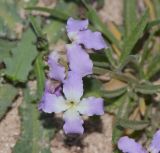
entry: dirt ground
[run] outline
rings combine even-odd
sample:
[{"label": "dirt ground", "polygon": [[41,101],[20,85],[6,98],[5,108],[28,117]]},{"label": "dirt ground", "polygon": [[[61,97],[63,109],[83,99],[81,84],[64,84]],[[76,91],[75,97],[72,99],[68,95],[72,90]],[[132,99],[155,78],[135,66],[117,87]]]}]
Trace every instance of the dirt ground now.
[{"label": "dirt ground", "polygon": [[[90,126],[85,128],[89,130],[92,126],[91,131],[85,131],[86,133],[81,137],[73,138],[69,138],[72,140],[67,140],[67,141],[72,143],[66,144],[65,141],[66,137],[64,135],[62,131],[59,131],[54,138],[51,143],[51,147],[52,153],[112,153],[112,145],[111,141],[112,135],[112,123],[113,119],[112,116],[111,116],[106,113],[105,115],[101,117],[100,124],[97,120],[97,126],[96,126],[89,120],[86,126]],[[19,137],[20,133],[20,118],[18,114],[18,109],[19,105],[23,102],[23,98],[20,96],[13,104],[13,105],[12,109],[8,112],[4,119],[0,122],[0,153],[10,153],[13,151],[11,151]],[[105,0],[105,4],[103,8],[98,12],[100,16],[104,22],[109,21],[113,21],[118,24],[122,24],[123,20],[122,19],[122,12],[123,8],[122,1],[124,0]]]}]

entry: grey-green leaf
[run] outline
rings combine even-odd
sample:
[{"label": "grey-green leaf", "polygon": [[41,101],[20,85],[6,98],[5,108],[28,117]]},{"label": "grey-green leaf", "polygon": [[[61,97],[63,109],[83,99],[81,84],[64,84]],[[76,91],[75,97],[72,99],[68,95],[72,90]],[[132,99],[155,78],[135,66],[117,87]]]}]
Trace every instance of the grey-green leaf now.
[{"label": "grey-green leaf", "polygon": [[35,65],[35,72],[37,80],[37,94],[38,98],[42,98],[41,97],[43,93],[45,81],[45,79],[44,68],[43,70],[44,67],[42,59],[42,56],[40,55],[36,58]]},{"label": "grey-green leaf", "polygon": [[25,32],[21,40],[16,48],[12,49],[12,57],[6,58],[5,60],[6,70],[5,72],[8,78],[10,78],[10,79],[22,82],[25,82],[27,79],[28,75],[32,68],[32,63],[35,58],[36,57],[38,52],[37,53],[36,48],[34,44],[35,38],[35,37],[32,31],[31,30],[27,30],[29,31]]},{"label": "grey-green leaf", "polygon": [[151,62],[149,62],[146,75],[146,79],[150,79],[152,77],[158,72],[160,71],[160,54],[158,54],[153,57]]},{"label": "grey-green leaf", "polygon": [[[31,96],[28,89],[27,88],[24,92],[24,99],[23,103],[20,108],[20,113],[22,122],[21,131],[22,129],[21,135],[18,141],[13,149],[13,153],[41,153],[39,152],[46,153],[51,153],[50,148],[49,142],[54,132],[54,128],[49,127],[46,123],[42,125],[41,119],[42,121],[43,117],[39,115],[41,114],[40,113],[37,108],[37,104],[33,103],[32,100]],[[47,117],[45,121],[48,122],[49,120],[49,124],[53,122],[52,119],[54,118],[50,117]]]},{"label": "grey-green leaf", "polygon": [[117,120],[117,124],[123,127],[124,128],[128,128],[136,130],[141,130],[147,127],[149,123],[148,121],[135,121],[126,119],[118,118]]},{"label": "grey-green leaf", "polygon": [[135,92],[138,92],[144,94],[155,94],[159,92],[160,92],[160,85],[154,85],[150,84],[152,85],[148,84],[150,85],[145,84],[143,85],[138,85],[134,88]]},{"label": "grey-green leaf", "polygon": [[125,87],[111,91],[103,91],[102,96],[106,98],[114,98],[119,96],[125,93],[127,89],[128,88]]},{"label": "grey-green leaf", "polygon": [[134,29],[137,22],[136,13],[136,0],[124,0],[124,11],[125,19],[124,17],[125,23],[125,30],[126,36],[129,36],[133,29]]},{"label": "grey-green leaf", "polygon": [[1,83],[0,88],[0,119],[4,116],[7,110],[12,104],[12,102],[15,97],[17,93],[17,92],[16,88],[8,84],[4,84],[2,85]]},{"label": "grey-green leaf", "polygon": [[122,66],[123,64],[127,58],[128,56],[131,52],[136,43],[141,37],[147,24],[148,15],[148,11],[145,11],[144,15],[141,17],[140,22],[138,22],[136,26],[132,31],[128,37],[128,38],[125,39],[123,47],[123,51],[120,57],[120,62]]},{"label": "grey-green leaf", "polygon": [[11,41],[4,39],[0,39],[0,62],[2,62],[6,57],[10,57],[10,53],[11,49],[12,49],[16,46],[16,42]]}]

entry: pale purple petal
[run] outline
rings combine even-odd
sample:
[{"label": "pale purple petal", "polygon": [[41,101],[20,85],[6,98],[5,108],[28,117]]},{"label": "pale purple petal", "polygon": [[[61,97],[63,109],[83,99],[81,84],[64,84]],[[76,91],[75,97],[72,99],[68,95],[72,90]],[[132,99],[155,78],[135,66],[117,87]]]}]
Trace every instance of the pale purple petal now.
[{"label": "pale purple petal", "polygon": [[78,31],[87,29],[88,25],[88,20],[87,19],[85,20],[76,20],[72,18],[69,18],[67,22],[67,24],[66,28],[68,33],[73,32],[78,32]]},{"label": "pale purple petal", "polygon": [[65,102],[65,100],[62,96],[58,96],[58,97],[54,94],[48,93],[50,92],[45,92],[43,96],[42,101],[39,107],[41,110],[47,113],[53,113],[51,112],[59,113],[66,110],[68,108]]},{"label": "pale purple petal", "polygon": [[65,123],[63,127],[64,130],[66,134],[74,133],[83,134],[84,130],[83,126],[82,126],[84,122],[83,121],[80,116],[78,112],[74,110],[70,109],[66,111],[63,116],[65,121]]},{"label": "pale purple petal", "polygon": [[82,114],[90,116],[95,115],[103,115],[104,113],[103,99],[102,98],[90,97],[88,98],[86,98],[82,99],[82,100],[77,107],[77,110]]},{"label": "pale purple petal", "polygon": [[93,49],[98,50],[106,48],[107,46],[100,32],[93,32],[90,30],[83,30],[85,31],[81,31],[77,33],[77,38],[78,36],[77,43],[82,44],[86,47],[85,48],[89,49]]},{"label": "pale purple petal", "polygon": [[48,61],[49,67],[49,77],[56,80],[63,81],[65,77],[65,68],[61,65],[58,63],[59,57],[57,53],[56,52],[52,52],[49,57]]},{"label": "pale purple petal", "polygon": [[160,151],[160,130],[159,130],[154,134],[150,147],[149,148],[150,152],[155,153],[159,153]]},{"label": "pale purple petal", "polygon": [[63,92],[67,100],[70,101],[79,102],[81,97],[83,94],[83,84],[81,76],[80,76],[77,74],[71,71],[68,72],[68,76],[67,78],[64,82],[63,88]]},{"label": "pale purple petal", "polygon": [[45,87],[45,91],[56,95],[56,96],[60,96],[62,93],[62,86],[61,88],[62,83],[57,81],[51,80],[46,80]]},{"label": "pale purple petal", "polygon": [[147,151],[141,146],[143,145],[141,145],[136,142],[135,141],[135,140],[130,138],[126,136],[122,137],[118,140],[118,148],[124,153],[147,153]]},{"label": "pale purple petal", "polygon": [[67,55],[69,62],[69,66],[72,71],[75,72],[83,77],[87,75],[92,74],[93,64],[89,56],[81,46],[77,44],[70,44],[72,45],[67,45]]}]

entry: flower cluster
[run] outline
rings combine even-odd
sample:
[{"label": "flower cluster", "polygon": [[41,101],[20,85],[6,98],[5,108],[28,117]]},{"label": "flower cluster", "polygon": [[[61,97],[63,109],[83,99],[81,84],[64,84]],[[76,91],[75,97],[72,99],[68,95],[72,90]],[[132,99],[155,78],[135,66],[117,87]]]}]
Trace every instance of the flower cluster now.
[{"label": "flower cluster", "polygon": [[[121,137],[118,142],[118,147],[121,151],[122,150],[123,153],[147,153],[147,150],[142,147],[143,146],[138,143],[134,141],[136,140],[130,138],[126,136],[123,137]],[[160,151],[160,130],[158,130],[154,135],[150,145],[148,149],[148,152],[151,153],[159,153]]]},{"label": "flower cluster", "polygon": [[101,98],[92,97],[82,98],[83,94],[83,77],[92,73],[93,64],[88,54],[85,49],[90,49],[99,50],[107,47],[105,42],[100,32],[92,32],[91,30],[87,29],[88,25],[88,20],[74,20],[73,18],[69,18],[67,22],[67,26],[66,27],[68,36],[72,43],[67,45],[66,44],[67,56],[68,63],[67,68],[60,64],[60,56],[56,52],[52,52],[49,56],[48,61],[49,69],[48,78],[50,78],[46,81],[45,90],[42,99],[39,105],[39,109],[47,113],[53,113],[51,112],[58,113],[63,112],[63,118],[65,122],[63,128],[66,134],[71,133],[78,133],[82,134],[84,132],[83,125],[83,121],[80,115],[86,115],[90,116],[95,115],[102,115],[104,112],[103,103],[103,99]]}]

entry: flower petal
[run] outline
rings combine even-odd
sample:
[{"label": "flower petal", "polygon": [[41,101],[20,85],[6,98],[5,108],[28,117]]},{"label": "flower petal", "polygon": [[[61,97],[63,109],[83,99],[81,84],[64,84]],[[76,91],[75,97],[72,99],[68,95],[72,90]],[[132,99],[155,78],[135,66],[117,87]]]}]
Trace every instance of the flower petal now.
[{"label": "flower petal", "polygon": [[45,91],[56,95],[56,96],[60,96],[62,93],[62,86],[61,88],[62,83],[57,81],[51,80],[46,80],[45,85]]},{"label": "flower petal", "polygon": [[66,111],[63,116],[64,117],[65,123],[63,127],[64,130],[66,134],[72,133],[76,133],[83,134],[84,130],[83,126],[82,126],[84,122],[83,121],[80,116],[78,112],[72,109],[70,109]]},{"label": "flower petal", "polygon": [[82,114],[84,114],[89,116],[96,115],[103,115],[104,113],[103,100],[102,98],[88,97],[90,98],[86,98],[82,99],[82,100],[77,107],[77,110]]},{"label": "flower petal", "polygon": [[150,146],[149,149],[150,152],[155,153],[159,153],[160,151],[160,130],[158,130],[154,135]]},{"label": "flower petal", "polygon": [[65,99],[61,96],[58,97],[54,94],[48,93],[50,92],[45,92],[42,98],[42,102],[40,103],[39,108],[40,109],[45,112],[48,113],[53,113],[51,112],[59,113],[66,110],[68,107],[65,102]]},{"label": "flower petal", "polygon": [[71,45],[67,45],[67,55],[69,62],[70,69],[83,77],[89,74],[92,74],[93,64],[90,58],[89,57],[88,53],[86,53],[84,49],[81,49],[83,48],[79,45],[77,44],[73,44]]},{"label": "flower petal", "polygon": [[76,20],[70,17],[67,22],[67,24],[66,28],[68,33],[73,32],[78,32],[78,31],[87,29],[88,26],[88,22],[89,23],[87,19],[85,20]]},{"label": "flower petal", "polygon": [[122,137],[118,140],[118,148],[124,153],[147,153],[147,152],[141,145],[136,142],[135,141],[135,140],[130,138],[126,136]]},{"label": "flower petal", "polygon": [[90,30],[85,30],[83,31],[79,31],[81,32],[77,33],[78,36],[77,43],[82,44],[88,49],[93,49],[98,50],[106,48],[107,46],[100,32],[93,32]]},{"label": "flower petal", "polygon": [[48,62],[50,70],[49,71],[49,77],[56,80],[63,81],[65,77],[65,68],[58,63],[59,57],[57,53],[56,52],[52,52],[49,56]]},{"label": "flower petal", "polygon": [[81,97],[83,94],[83,84],[81,76],[80,76],[77,74],[71,71],[68,72],[68,76],[67,78],[64,82],[63,88],[63,92],[68,102],[69,101],[79,102]]}]

